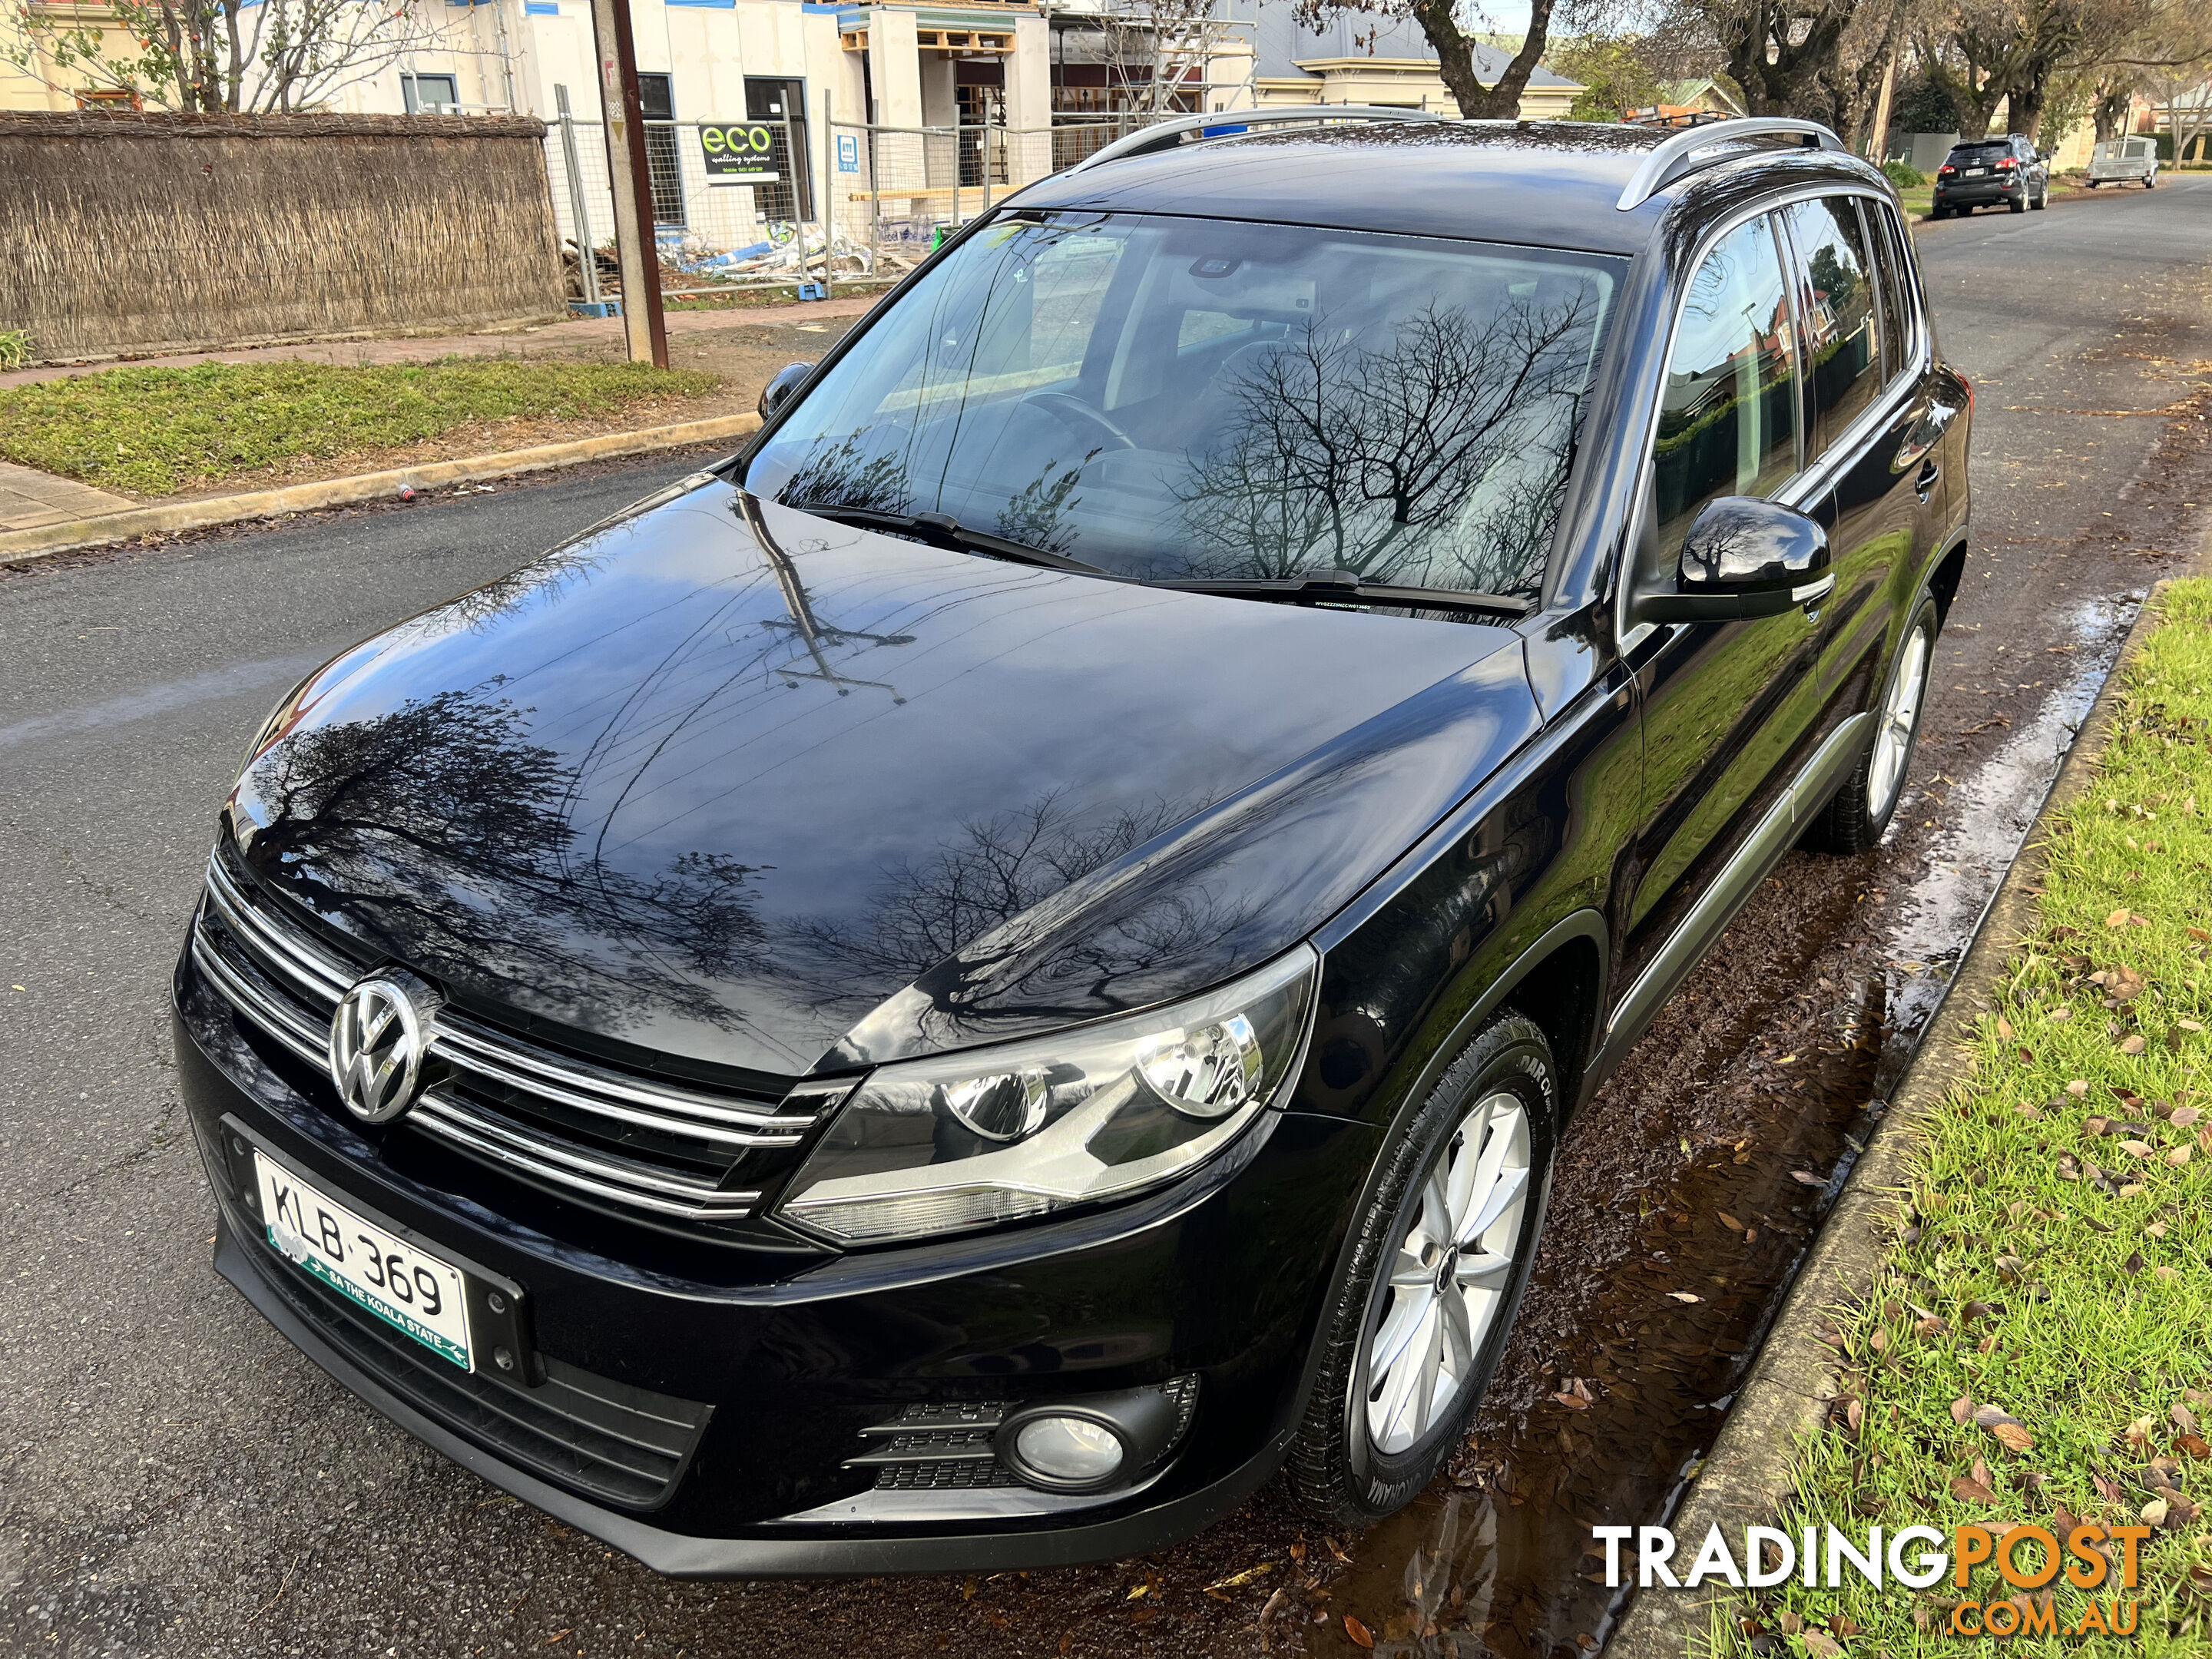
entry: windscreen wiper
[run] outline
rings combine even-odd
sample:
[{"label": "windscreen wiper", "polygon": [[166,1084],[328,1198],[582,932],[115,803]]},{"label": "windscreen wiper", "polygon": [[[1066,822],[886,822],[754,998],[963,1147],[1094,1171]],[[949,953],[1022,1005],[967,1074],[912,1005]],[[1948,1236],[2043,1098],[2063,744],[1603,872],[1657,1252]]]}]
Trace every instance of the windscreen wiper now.
[{"label": "windscreen wiper", "polygon": [[975,552],[1046,568],[1096,575],[1111,574],[1097,567],[1048,550],[973,530],[947,514],[928,512],[908,514],[824,503],[802,501],[781,503],[797,511],[859,527],[910,536],[936,545]]},{"label": "windscreen wiper", "polygon": [[1357,605],[1446,611],[1522,617],[1536,609],[1533,601],[1510,596],[1469,591],[1366,583],[1347,570],[1308,572],[1286,579],[1218,580],[1215,579],[1157,579],[1146,580],[1148,586],[1212,595],[1287,603]]}]

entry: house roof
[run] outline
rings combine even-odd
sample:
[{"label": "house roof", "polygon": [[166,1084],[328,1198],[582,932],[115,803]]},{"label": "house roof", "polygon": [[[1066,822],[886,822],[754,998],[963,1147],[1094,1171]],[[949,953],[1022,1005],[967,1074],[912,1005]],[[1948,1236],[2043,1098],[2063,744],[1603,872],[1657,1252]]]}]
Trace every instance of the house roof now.
[{"label": "house roof", "polygon": [[1711,77],[1663,81],[1658,83],[1661,102],[1668,106],[1685,106],[1695,105],[1701,97],[1708,97],[1723,106],[1741,114],[1744,112],[1739,100]]},{"label": "house roof", "polygon": [[[1288,0],[1223,0],[1227,20],[1248,25],[1255,46],[1255,76],[1267,79],[1300,76],[1302,64],[1314,61],[1369,58],[1403,64],[1437,64],[1436,53],[1414,21],[1377,13],[1336,14],[1317,28],[1301,27]],[[1486,84],[1496,83],[1514,54],[1478,40],[1472,46],[1477,78]],[[1528,87],[1569,88],[1577,84],[1540,65],[1531,72]]]}]

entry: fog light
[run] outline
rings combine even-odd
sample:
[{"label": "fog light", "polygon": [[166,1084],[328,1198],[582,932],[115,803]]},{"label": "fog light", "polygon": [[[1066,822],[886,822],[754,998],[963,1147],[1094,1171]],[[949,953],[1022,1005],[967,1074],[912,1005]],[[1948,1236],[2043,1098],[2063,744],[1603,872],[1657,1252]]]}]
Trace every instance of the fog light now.
[{"label": "fog light", "polygon": [[1066,1488],[1086,1488],[1103,1484],[1114,1477],[1125,1462],[1126,1451],[1119,1435],[1103,1423],[1070,1415],[1046,1413],[1022,1423],[1013,1438],[1012,1451],[1018,1471],[1037,1484]]}]

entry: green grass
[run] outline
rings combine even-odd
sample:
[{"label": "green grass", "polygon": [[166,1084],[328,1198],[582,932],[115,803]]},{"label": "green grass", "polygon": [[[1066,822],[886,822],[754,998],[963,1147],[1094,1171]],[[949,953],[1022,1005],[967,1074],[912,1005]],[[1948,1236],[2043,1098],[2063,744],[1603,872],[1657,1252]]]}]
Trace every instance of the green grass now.
[{"label": "green grass", "polygon": [[[2201,1431],[2212,1413],[2212,1021],[2207,959],[2212,930],[2212,580],[2172,586],[2163,622],[2127,675],[2113,740],[2089,790],[2050,821],[2039,917],[1974,1036],[1975,1070],[1932,1116],[1912,1174],[1912,1209],[1866,1306],[1834,1317],[1847,1388],[1793,1470],[1802,1510],[1784,1524],[1831,1523],[1861,1540],[1869,1524],[1954,1526],[2032,1521],[2065,1536],[2071,1517],[2109,1525],[2153,1522],[2137,1590],[2097,1592],[2141,1601],[2140,1632],[2132,1640],[2020,1636],[2002,1645],[2013,1656],[2115,1651],[2198,1658],[2212,1650],[2212,1468]],[[1776,1654],[1954,1654],[1979,1644],[1948,1631],[1952,1602],[2015,1595],[1985,1564],[1962,1592],[1948,1576],[1918,1593],[1898,1585],[1769,1591],[1740,1603],[1718,1646],[1741,1653],[1762,1632]],[[1960,1411],[1994,1404],[2027,1440],[2017,1451]],[[2059,1630],[2070,1631],[2088,1594],[2059,1582],[2054,1599]],[[2161,1501],[2158,1459],[2168,1459],[2186,1494]]]},{"label": "green grass", "polygon": [[325,459],[434,438],[468,423],[525,417],[591,420],[646,403],[671,402],[702,395],[717,384],[713,376],[690,371],[661,372],[646,365],[556,363],[504,359],[450,359],[432,364],[351,367],[292,362],[122,368],[0,390],[0,458],[52,473],[146,496],[174,494],[301,458]]}]

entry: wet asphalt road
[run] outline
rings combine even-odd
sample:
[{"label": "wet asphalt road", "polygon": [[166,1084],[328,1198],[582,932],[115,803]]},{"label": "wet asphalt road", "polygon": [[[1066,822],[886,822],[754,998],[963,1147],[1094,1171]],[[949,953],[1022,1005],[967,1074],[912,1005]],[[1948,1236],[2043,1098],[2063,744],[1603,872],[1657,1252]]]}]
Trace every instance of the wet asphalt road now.
[{"label": "wet asphalt road", "polygon": [[[501,490],[0,576],[0,1650],[63,1654],[841,1653],[1257,1651],[1260,1606],[1288,1573],[1210,1598],[1201,1587],[1264,1559],[1282,1562],[1297,1526],[1264,1504],[1153,1562],[1000,1581],[739,1586],[666,1583],[458,1472],[356,1404],[264,1326],[207,1267],[212,1211],[171,1086],[165,982],[238,746],[264,708],[306,667],[405,614],[493,575],[685,468],[678,465]],[[1599,1320],[1636,1345],[1634,1297],[1663,1291],[1665,1275],[1628,1276],[1650,1243],[1629,1192],[1680,1202],[1698,1156],[1771,1104],[1774,1047],[1790,1039],[1777,989],[1808,993],[1856,951],[1884,994],[1833,1093],[1842,1106],[1898,1030],[1912,992],[1881,971],[1912,928],[1943,926],[1899,906],[1932,859],[1971,859],[1943,840],[1955,779],[2020,794],[2035,771],[1988,772],[2045,714],[2068,684],[2067,646],[2091,659],[2126,609],[2091,603],[2144,587],[2193,546],[2212,485],[2201,433],[2155,415],[2202,385],[2212,343],[2212,181],[2195,179],[2008,216],[1923,227],[1919,240],[1945,348],[1976,380],[1977,549],[1945,647],[1911,833],[1851,868],[1820,872],[1801,854],[1741,922],[1729,948],[1747,970],[1707,1008],[1675,1007],[1602,1102],[1612,1133],[1569,1139],[1540,1277],[1478,1438],[1525,1466],[1557,1455],[1541,1401],[1565,1370],[1604,1379],[1620,1355],[1584,1356]],[[1462,1600],[1491,1608],[1490,1644],[1540,1652],[1591,1625],[1567,1592],[1573,1565],[1532,1531],[1516,1556],[1462,1553]],[[1322,1650],[1339,1649],[1341,1610],[1409,1635],[1400,1581],[1414,1531],[1352,1544],[1360,1567],[1276,1608]],[[1515,1480],[1481,1462],[1464,1490],[1516,1509]],[[1624,1479],[1571,1507],[1644,1501]]]}]

